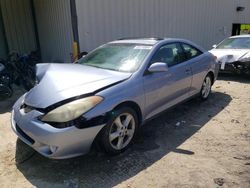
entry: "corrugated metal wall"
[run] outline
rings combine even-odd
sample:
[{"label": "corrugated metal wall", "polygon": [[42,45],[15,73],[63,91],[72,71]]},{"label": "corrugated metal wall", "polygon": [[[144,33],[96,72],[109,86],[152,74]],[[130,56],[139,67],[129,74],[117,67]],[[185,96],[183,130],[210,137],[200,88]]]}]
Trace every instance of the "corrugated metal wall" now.
[{"label": "corrugated metal wall", "polygon": [[[162,37],[178,37],[190,39],[208,49],[214,44],[226,37],[231,35],[232,23],[237,22],[246,22],[250,23],[250,0],[244,0],[179,0],[76,0],[78,17],[78,25],[81,51],[87,51],[91,50],[99,45],[112,40],[125,37],[149,37],[153,36]],[[236,6],[242,4],[246,7],[246,11],[239,13],[236,12]]]},{"label": "corrugated metal wall", "polygon": [[35,0],[34,2],[37,21],[39,38],[42,56],[43,61],[52,62],[70,62],[71,58],[70,59],[70,54],[72,51],[72,44],[73,40],[72,29],[71,19],[70,6],[70,0]]},{"label": "corrugated metal wall", "polygon": [[6,40],[4,34],[4,30],[2,18],[1,9],[1,3],[0,6],[0,58],[6,58],[7,53],[7,49]]},{"label": "corrugated metal wall", "polygon": [[245,10],[242,12],[240,12],[236,13],[236,15],[234,19],[234,23],[246,23],[250,24],[250,0],[235,0],[234,3],[236,8],[238,6],[245,7]]},{"label": "corrugated metal wall", "polygon": [[0,2],[5,31],[8,45],[10,51],[16,51],[20,53],[29,53],[29,52],[37,49],[35,34],[34,29],[33,20],[30,3],[30,0],[1,0]]}]

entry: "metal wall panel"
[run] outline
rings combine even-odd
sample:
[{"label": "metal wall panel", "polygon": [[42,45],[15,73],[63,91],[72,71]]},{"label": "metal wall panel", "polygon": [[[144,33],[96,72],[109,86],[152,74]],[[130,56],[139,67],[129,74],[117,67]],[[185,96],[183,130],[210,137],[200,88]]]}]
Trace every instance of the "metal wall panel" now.
[{"label": "metal wall panel", "polygon": [[[99,45],[112,40],[125,37],[151,37],[155,36],[160,37],[177,37],[190,39],[208,49],[213,45],[226,37],[231,35],[232,23],[238,22],[250,23],[250,0],[244,0],[178,0],[76,0],[78,17],[78,26],[80,42],[80,47],[81,51],[87,51],[91,50]],[[246,6],[246,10],[239,13],[236,12],[237,5],[241,5]]]},{"label": "metal wall panel", "polygon": [[5,31],[8,45],[10,51],[16,51],[20,53],[28,53],[31,51],[36,50],[37,47],[34,29],[33,20],[30,3],[30,0],[1,0],[0,2]]},{"label": "metal wall panel", "polygon": [[239,12],[237,13],[235,18],[234,19],[234,23],[245,23],[250,24],[250,0],[235,0],[235,7],[239,6],[244,7],[245,7],[245,10],[243,12]]},{"label": "metal wall panel", "polygon": [[[1,8],[0,9],[0,58],[6,58],[7,52],[7,47],[6,40],[4,32],[3,20],[2,19]],[[0,6],[1,7],[1,4]]]},{"label": "metal wall panel", "polygon": [[7,54],[7,48],[4,34],[3,30],[3,26],[0,19],[0,58],[1,58],[5,59]]},{"label": "metal wall panel", "polygon": [[70,4],[70,0],[35,0],[34,3],[36,16],[37,20],[38,32],[41,50],[42,56],[43,61],[48,62],[70,62],[71,58],[70,59],[70,54],[72,51],[72,47],[73,39],[71,19]]}]

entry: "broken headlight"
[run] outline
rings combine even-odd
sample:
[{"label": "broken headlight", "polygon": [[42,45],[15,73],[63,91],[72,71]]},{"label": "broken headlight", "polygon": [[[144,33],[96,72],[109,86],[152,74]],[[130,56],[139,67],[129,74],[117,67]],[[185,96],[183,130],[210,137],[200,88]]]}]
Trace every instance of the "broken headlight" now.
[{"label": "broken headlight", "polygon": [[93,108],[103,100],[103,98],[99,96],[90,96],[92,97],[88,97],[81,99],[76,100],[63,105],[49,112],[42,117],[40,119],[44,122],[64,123],[67,122],[74,120],[80,117],[80,116]]}]

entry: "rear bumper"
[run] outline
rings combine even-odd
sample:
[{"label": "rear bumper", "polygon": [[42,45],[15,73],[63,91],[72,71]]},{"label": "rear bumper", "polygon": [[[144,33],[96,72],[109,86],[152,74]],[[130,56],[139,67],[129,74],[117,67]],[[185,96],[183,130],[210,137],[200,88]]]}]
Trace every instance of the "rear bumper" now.
[{"label": "rear bumper", "polygon": [[42,115],[40,112],[34,110],[26,114],[24,112],[20,107],[22,103],[22,97],[16,103],[13,109],[11,119],[12,129],[21,140],[33,148],[38,152],[44,156],[49,158],[60,159],[69,158],[85,154],[88,152],[95,138],[104,125],[100,125],[84,129],[79,129],[73,126],[68,128],[60,129],[55,128],[49,125],[38,120],[38,117]]}]

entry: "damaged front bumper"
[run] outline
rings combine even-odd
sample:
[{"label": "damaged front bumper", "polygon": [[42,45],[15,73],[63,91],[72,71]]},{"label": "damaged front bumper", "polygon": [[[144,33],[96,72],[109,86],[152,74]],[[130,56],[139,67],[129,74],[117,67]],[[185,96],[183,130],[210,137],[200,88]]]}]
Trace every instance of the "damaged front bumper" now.
[{"label": "damaged front bumper", "polygon": [[50,158],[58,159],[62,159],[69,158],[85,154],[89,151],[94,140],[99,132],[106,124],[102,124],[93,126],[89,126],[85,128],[78,128],[74,126],[65,128],[56,128],[46,123],[40,121],[38,117],[42,115],[40,111],[34,110],[27,113],[21,108],[23,101],[23,97],[21,97],[16,103],[13,108],[11,120],[12,128],[13,130],[20,139],[28,145],[44,156]]},{"label": "damaged front bumper", "polygon": [[220,64],[220,72],[230,73],[243,74],[250,75],[250,60],[249,62],[245,62],[235,61],[236,62],[232,62],[228,63],[228,62],[223,63],[219,62]]}]

